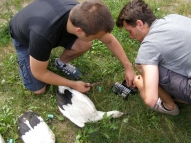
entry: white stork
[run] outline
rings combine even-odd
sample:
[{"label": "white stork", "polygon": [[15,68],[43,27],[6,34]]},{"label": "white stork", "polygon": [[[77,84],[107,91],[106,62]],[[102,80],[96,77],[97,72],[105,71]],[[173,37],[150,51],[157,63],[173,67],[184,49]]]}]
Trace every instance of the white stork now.
[{"label": "white stork", "polygon": [[58,107],[61,113],[71,121],[75,124],[80,127],[84,127],[85,123],[88,122],[93,122],[98,121],[102,119],[104,114],[105,114],[106,112],[107,116],[112,116],[113,118],[117,118],[123,115],[123,113],[118,111],[108,111],[110,112],[97,111],[94,104],[93,103],[86,95],[79,92],[78,91],[65,86],[58,86],[58,90],[56,94],[58,105]]},{"label": "white stork", "polygon": [[19,135],[23,141],[25,143],[55,143],[55,136],[54,134],[49,127],[40,116],[32,111],[28,111],[18,117],[18,122],[17,120],[18,126],[18,131]]},{"label": "white stork", "polygon": [[5,142],[1,134],[0,135],[0,143],[5,143]]}]

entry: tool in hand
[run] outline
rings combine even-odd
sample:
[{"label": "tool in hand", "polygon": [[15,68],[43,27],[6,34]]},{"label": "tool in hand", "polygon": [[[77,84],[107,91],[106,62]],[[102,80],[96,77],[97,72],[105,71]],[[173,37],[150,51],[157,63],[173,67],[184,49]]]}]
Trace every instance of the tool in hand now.
[{"label": "tool in hand", "polygon": [[102,83],[103,82],[94,82],[96,83],[89,84],[89,87],[97,86],[98,85]]}]

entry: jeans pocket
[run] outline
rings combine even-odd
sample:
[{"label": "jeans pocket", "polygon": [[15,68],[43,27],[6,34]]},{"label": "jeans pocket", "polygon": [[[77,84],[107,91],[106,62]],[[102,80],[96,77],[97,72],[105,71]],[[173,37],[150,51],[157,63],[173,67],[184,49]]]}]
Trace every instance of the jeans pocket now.
[{"label": "jeans pocket", "polygon": [[178,74],[174,73],[171,75],[170,86],[169,87],[172,93],[178,96],[180,96],[182,92],[181,91],[181,87],[180,89],[181,85],[180,83],[182,82],[182,76]]},{"label": "jeans pocket", "polygon": [[23,60],[18,62],[20,67],[20,74],[22,78],[24,85],[31,84],[32,83],[31,76],[31,72],[29,62],[28,63],[26,59]]},{"label": "jeans pocket", "polygon": [[177,97],[181,96],[180,95],[180,91],[179,87],[180,85],[181,77],[176,74],[172,72],[168,72],[170,73],[166,76],[162,77],[159,81],[159,83],[164,90],[165,88],[165,92],[166,91],[171,95]]},{"label": "jeans pocket", "polygon": [[163,82],[159,81],[159,85],[165,90],[166,90],[168,93],[170,89],[169,86],[170,88],[170,83],[168,82]]},{"label": "jeans pocket", "polygon": [[170,83],[170,79],[169,79],[168,75],[166,75],[162,77],[159,77],[159,84],[164,88],[168,88]]}]

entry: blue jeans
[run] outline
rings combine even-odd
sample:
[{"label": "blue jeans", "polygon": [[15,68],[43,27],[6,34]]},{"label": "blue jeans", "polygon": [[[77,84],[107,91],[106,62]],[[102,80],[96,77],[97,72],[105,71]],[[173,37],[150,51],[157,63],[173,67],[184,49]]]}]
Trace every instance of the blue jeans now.
[{"label": "blue jeans", "polygon": [[18,55],[18,60],[20,76],[21,76],[24,86],[28,89],[33,92],[36,91],[37,91],[43,88],[43,87],[47,84],[43,82],[38,80],[32,75],[30,67],[30,62],[28,50],[28,47],[25,46],[20,43],[14,39],[12,39],[13,43],[14,46]]}]

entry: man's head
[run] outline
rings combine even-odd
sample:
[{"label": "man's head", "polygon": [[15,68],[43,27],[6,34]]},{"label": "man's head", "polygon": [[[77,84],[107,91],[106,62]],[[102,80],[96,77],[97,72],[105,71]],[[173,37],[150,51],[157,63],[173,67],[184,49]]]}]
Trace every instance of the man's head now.
[{"label": "man's head", "polygon": [[102,2],[98,0],[88,0],[79,4],[72,8],[70,15],[70,20],[73,25],[82,29],[82,30],[85,34],[85,36],[88,36],[95,35],[101,32],[105,33],[109,33],[112,31],[114,24],[114,22],[111,14],[107,6]]},{"label": "man's head", "polygon": [[[148,29],[156,18],[156,17],[149,6],[142,0],[132,0],[124,6],[119,15],[117,19],[116,24],[119,27],[125,27],[125,28],[130,34],[131,38],[133,38],[141,42],[146,34],[147,34],[148,30]],[[140,37],[141,35],[143,37]],[[132,36],[131,34],[132,31]],[[141,33],[136,33],[139,32]],[[139,37],[137,37],[138,35]]]}]

